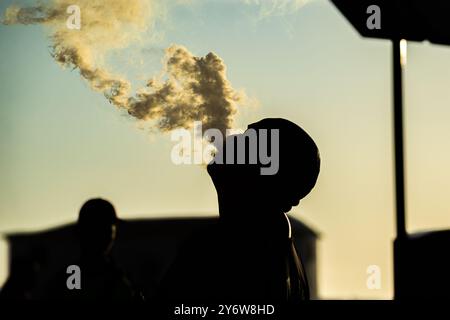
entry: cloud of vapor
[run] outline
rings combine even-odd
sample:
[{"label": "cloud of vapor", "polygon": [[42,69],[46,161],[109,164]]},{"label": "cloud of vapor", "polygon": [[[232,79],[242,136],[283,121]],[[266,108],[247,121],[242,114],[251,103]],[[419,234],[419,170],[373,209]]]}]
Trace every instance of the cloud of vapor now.
[{"label": "cloud of vapor", "polygon": [[137,40],[136,35],[149,28],[149,24],[156,18],[153,14],[156,8],[152,2],[137,0],[118,0],[114,1],[94,0],[76,0],[81,12],[81,30],[74,30],[67,28],[66,23],[69,16],[66,9],[73,4],[73,0],[52,0],[33,7],[21,7],[14,5],[8,7],[4,15],[3,24],[41,24],[47,27],[50,32],[52,55],[57,62],[64,67],[74,68],[78,69],[82,77],[86,79],[92,89],[103,93],[116,105],[120,106],[126,101],[130,86],[128,81],[117,75],[112,75],[105,66],[105,56],[109,51],[126,47],[131,42]]},{"label": "cloud of vapor", "polygon": [[166,49],[163,76],[150,80],[145,88],[139,89],[134,97],[130,93],[131,84],[129,80],[110,71],[105,61],[107,55],[110,51],[124,48],[139,40],[144,31],[150,30],[155,22],[165,14],[164,0],[76,0],[81,12],[81,30],[67,29],[66,22],[69,16],[66,9],[74,4],[73,0],[50,0],[36,6],[28,7],[20,7],[15,5],[8,7],[4,15],[3,24],[41,24],[48,28],[50,33],[52,57],[62,66],[79,70],[80,74],[88,83],[92,89],[102,93],[117,107],[126,109],[130,115],[140,120],[151,120],[160,130],[165,131],[181,127],[188,128],[192,126],[193,121],[202,120],[205,128],[216,128],[224,131],[230,127],[237,103],[243,101],[244,95],[237,92],[232,88],[226,77],[226,68],[224,63],[217,55],[210,53],[204,57],[195,57],[185,47],[174,45]]},{"label": "cloud of vapor", "polygon": [[174,45],[166,49],[165,65],[166,81],[154,79],[148,82],[147,90],[138,93],[135,98],[130,98],[127,105],[128,111],[133,117],[146,120],[158,119],[158,127],[163,131],[170,130],[181,127],[188,127],[195,121],[202,121],[204,130],[215,128],[225,132],[226,128],[231,128],[232,118],[236,111],[236,104],[245,100],[245,94],[234,91],[226,77],[226,67],[222,59],[213,53],[209,53],[204,57],[197,57],[191,54],[185,47]]}]

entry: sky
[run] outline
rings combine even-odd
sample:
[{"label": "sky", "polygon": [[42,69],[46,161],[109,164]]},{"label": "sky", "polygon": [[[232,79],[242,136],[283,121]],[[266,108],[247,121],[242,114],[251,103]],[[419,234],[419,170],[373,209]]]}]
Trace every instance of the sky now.
[{"label": "sky", "polygon": [[[241,1],[197,1],[193,0],[170,8],[163,23],[150,35],[152,42],[130,47],[114,55],[112,64],[116,70],[126,73],[137,83],[161,68],[162,49],[173,43],[181,44],[200,57],[214,51],[227,65],[227,77],[234,88],[243,90],[256,104],[239,108],[234,125],[240,128],[266,117],[284,117],[302,126],[315,140],[320,150],[322,165],[316,188],[290,212],[320,233],[318,252],[319,294],[325,298],[389,299],[393,296],[392,273],[392,242],[395,236],[393,182],[391,68],[391,46],[388,41],[362,38],[328,0],[311,0],[300,8],[267,6],[279,2]],[[121,218],[216,215],[218,210],[215,191],[205,168],[197,165],[175,165],[169,156],[174,145],[168,133],[149,132],[148,128],[141,128],[134,119],[110,104],[100,93],[92,91],[76,70],[62,69],[50,56],[48,35],[41,26],[0,26],[0,233],[38,230],[74,221],[83,202],[89,198],[98,196],[112,200]],[[408,61],[405,73],[405,116],[407,203],[407,231],[450,228],[447,200],[450,187],[449,109],[450,48],[422,43],[408,43]],[[381,289],[372,290],[367,287],[367,267],[377,264],[381,271]],[[0,284],[7,278],[7,246],[4,240],[0,242]],[[0,13],[13,1],[3,0],[0,4]]]}]

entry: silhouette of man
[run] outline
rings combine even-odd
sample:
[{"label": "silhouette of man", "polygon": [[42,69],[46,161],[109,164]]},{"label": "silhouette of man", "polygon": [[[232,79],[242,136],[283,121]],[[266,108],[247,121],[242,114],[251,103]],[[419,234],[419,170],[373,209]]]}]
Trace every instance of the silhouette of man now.
[{"label": "silhouette of man", "polygon": [[[261,129],[266,129],[270,138],[270,130],[279,130],[279,169],[274,175],[262,175],[260,170],[263,166],[259,160],[257,164],[239,164],[219,163],[218,158],[225,159],[229,148],[227,143],[217,153],[207,169],[217,191],[219,207],[219,219],[217,225],[194,236],[183,248],[162,282],[161,299],[182,302],[266,301],[289,302],[309,299],[309,289],[304,269],[291,238],[289,220],[285,214],[312,190],[316,182],[320,168],[320,160],[318,148],[310,136],[296,124],[284,119],[264,119],[248,126],[248,130],[256,130],[258,142],[261,142]],[[244,150],[249,151],[249,141]],[[230,135],[227,140],[237,138]],[[234,155],[240,151],[235,149]]]},{"label": "silhouette of man", "polygon": [[139,295],[134,291],[129,281],[122,271],[116,266],[111,256],[111,250],[116,239],[118,219],[114,208],[112,204],[105,200],[97,198],[89,200],[83,205],[80,211],[77,225],[80,244],[81,255],[79,260],[75,263],[80,269],[81,289],[73,288],[69,289],[66,282],[70,274],[66,274],[65,270],[57,277],[52,289],[51,296],[57,299],[96,300],[125,300],[138,299]]}]

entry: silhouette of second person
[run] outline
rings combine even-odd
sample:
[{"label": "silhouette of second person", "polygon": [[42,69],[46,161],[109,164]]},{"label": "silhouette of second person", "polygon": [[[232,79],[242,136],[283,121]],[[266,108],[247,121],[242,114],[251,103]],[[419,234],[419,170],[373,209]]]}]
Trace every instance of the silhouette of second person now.
[{"label": "silhouette of second person", "polygon": [[135,290],[123,271],[117,266],[112,257],[111,253],[117,234],[118,220],[114,206],[109,201],[99,198],[87,200],[80,209],[77,226],[81,256],[73,263],[81,269],[81,288],[75,289],[68,289],[67,284],[68,275],[66,272],[66,267],[58,274],[54,278],[49,287],[49,298],[63,300],[141,300],[140,293]]},{"label": "silhouette of second person", "polygon": [[[262,164],[220,164],[220,161],[213,161],[208,165],[207,170],[217,191],[219,208],[219,219],[217,224],[193,236],[184,246],[162,282],[160,299],[181,302],[265,301],[288,302],[305,300],[309,299],[309,289],[304,269],[291,237],[290,225],[286,213],[310,192],[315,185],[320,169],[320,158],[318,148],[310,136],[296,124],[284,119],[264,119],[256,123],[249,125],[248,129],[256,129],[258,142],[261,138],[259,129],[279,129],[279,168],[275,175],[261,175]],[[226,158],[227,143],[215,156]],[[226,139],[235,139],[233,135]]]}]

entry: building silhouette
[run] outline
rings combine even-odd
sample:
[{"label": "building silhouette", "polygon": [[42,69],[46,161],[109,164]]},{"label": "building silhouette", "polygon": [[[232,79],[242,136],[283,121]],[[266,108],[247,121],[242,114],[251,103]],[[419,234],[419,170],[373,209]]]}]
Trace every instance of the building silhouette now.
[{"label": "building silhouette", "polygon": [[[155,294],[159,283],[185,240],[197,230],[207,227],[217,222],[218,217],[198,218],[170,218],[132,219],[119,221],[117,238],[112,253],[115,261],[124,271],[135,287],[142,292],[147,299],[151,299]],[[46,285],[53,276],[77,260],[80,253],[76,224],[72,223],[42,231],[22,233],[12,233],[5,236],[9,249],[9,274],[13,273],[17,276],[24,279],[30,279],[30,291],[29,295],[31,299],[41,299],[46,297]],[[308,277],[312,299],[317,299],[317,276],[316,245],[318,234],[296,218],[289,216],[292,228],[292,234],[297,248],[302,257]]]}]

